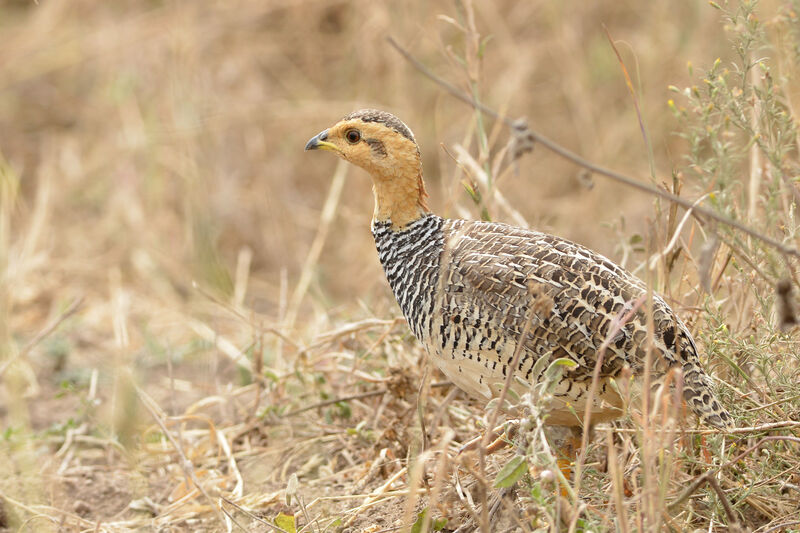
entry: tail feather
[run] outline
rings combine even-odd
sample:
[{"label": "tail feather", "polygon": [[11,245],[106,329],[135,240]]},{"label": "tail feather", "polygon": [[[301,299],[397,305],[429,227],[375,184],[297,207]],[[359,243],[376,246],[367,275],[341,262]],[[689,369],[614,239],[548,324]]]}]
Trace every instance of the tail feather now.
[{"label": "tail feather", "polygon": [[684,364],[684,379],[683,396],[689,406],[702,422],[715,427],[724,429],[734,427],[734,419],[715,397],[711,385],[711,380],[700,367],[690,364]]}]

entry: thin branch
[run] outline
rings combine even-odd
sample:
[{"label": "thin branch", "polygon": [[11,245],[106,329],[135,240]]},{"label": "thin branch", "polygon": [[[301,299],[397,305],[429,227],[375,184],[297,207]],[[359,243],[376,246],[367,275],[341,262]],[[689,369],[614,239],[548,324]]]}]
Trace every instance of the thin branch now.
[{"label": "thin branch", "polygon": [[709,476],[707,479],[708,483],[716,493],[725,510],[729,522],[733,524],[738,524],[738,519],[732,508],[730,503],[727,498],[727,497],[714,476]]},{"label": "thin branch", "polygon": [[331,399],[320,402],[295,410],[283,415],[283,418],[288,418],[307,411],[341,402],[345,402],[353,400],[363,399],[369,397],[382,395],[388,392],[387,388],[378,390],[371,391],[344,397]]},{"label": "thin branch", "polygon": [[756,443],[749,447],[734,458],[723,464],[708,470],[704,473],[696,477],[694,481],[689,486],[677,499],[668,506],[668,510],[673,510],[687,499],[713,476],[718,472],[739,461],[766,442],[773,441],[787,441],[800,443],[800,438],[785,436],[769,436],[761,439]]},{"label": "thin branch", "polygon": [[139,386],[134,386],[139,400],[149,413],[160,428],[162,432],[168,439],[179,456],[180,460],[180,466],[185,475],[208,502],[223,524],[225,521],[225,514],[220,505],[218,505],[200,482],[196,475],[193,465],[185,453],[181,445],[167,428],[162,415],[162,411],[156,402],[143,390]]},{"label": "thin branch", "polygon": [[83,302],[83,296],[77,298],[70,304],[68,308],[52,321],[34,336],[17,354],[10,357],[0,365],[0,378],[4,373],[16,360],[23,358],[37,345],[55,331],[62,322],[78,311]]},{"label": "thin branch", "polygon": [[620,173],[595,164],[587,160],[529,128],[522,120],[514,120],[500,114],[484,104],[475,100],[453,85],[439,77],[401,46],[391,37],[387,37],[388,42],[408,61],[418,70],[458,99],[478,109],[497,120],[503,121],[518,136],[540,144],[551,151],[576,164],[589,170],[593,173],[605,176],[628,186],[677,204],[687,209],[693,208],[695,216],[699,214],[736,229],[775,248],[785,255],[800,258],[800,250],[794,247],[788,246],[773,238],[763,234],[742,223],[719,214],[710,209],[701,206],[693,207],[693,202],[661,189],[652,186]]},{"label": "thin branch", "polygon": [[583,428],[580,451],[575,468],[575,481],[573,490],[577,498],[580,492],[583,466],[585,462],[588,445],[589,434],[591,430],[591,415],[599,381],[599,375],[602,367],[604,356],[613,339],[620,333],[622,329],[637,313],[644,303],[646,294],[632,303],[631,307],[615,316],[609,328],[609,332],[599,348],[597,360],[592,375],[592,380],[588,394],[582,422]]},{"label": "thin branch", "polygon": [[793,521],[789,522],[781,523],[775,526],[770,527],[770,528],[763,531],[762,533],[773,533],[771,532],[786,530],[790,526],[796,525],[800,524],[800,521]]},{"label": "thin branch", "polygon": [[[727,434],[725,435],[740,434],[746,434],[800,427],[800,421],[785,420],[784,421],[768,423],[756,426],[729,428],[724,430],[716,428],[712,429],[684,429],[682,433],[694,435]],[[634,428],[613,428],[615,433],[628,434],[638,434],[641,430]],[[661,434],[657,429],[654,435]]]}]

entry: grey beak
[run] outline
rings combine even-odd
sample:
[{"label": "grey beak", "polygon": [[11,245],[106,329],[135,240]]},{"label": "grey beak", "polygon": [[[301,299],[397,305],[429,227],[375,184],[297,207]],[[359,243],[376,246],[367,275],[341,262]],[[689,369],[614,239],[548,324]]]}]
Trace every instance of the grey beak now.
[{"label": "grey beak", "polygon": [[313,137],[309,140],[305,146],[305,151],[313,150],[318,149],[330,149],[333,145],[324,141],[328,138],[328,130],[326,129],[317,135]]}]

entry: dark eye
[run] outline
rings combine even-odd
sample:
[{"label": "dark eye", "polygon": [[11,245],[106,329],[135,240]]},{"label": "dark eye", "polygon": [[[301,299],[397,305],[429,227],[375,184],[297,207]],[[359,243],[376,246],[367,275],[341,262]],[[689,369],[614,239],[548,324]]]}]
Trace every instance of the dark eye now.
[{"label": "dark eye", "polygon": [[361,139],[361,135],[359,131],[355,129],[350,129],[345,133],[345,137],[347,141],[351,144],[357,143]]}]

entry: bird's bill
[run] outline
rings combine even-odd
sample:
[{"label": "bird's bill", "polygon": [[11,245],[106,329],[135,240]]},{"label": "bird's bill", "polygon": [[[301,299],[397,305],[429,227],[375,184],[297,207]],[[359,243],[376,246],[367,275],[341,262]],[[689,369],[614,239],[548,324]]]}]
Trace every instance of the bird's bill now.
[{"label": "bird's bill", "polygon": [[305,146],[305,151],[314,150],[320,150],[339,151],[338,147],[334,144],[324,140],[328,138],[328,130],[326,129],[310,139]]}]

